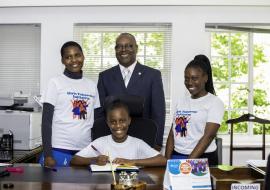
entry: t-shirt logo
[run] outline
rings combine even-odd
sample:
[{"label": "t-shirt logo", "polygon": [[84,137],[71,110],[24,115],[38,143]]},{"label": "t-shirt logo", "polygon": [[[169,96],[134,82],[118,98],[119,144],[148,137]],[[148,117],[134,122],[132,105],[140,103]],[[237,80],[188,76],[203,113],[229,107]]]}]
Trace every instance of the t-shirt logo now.
[{"label": "t-shirt logo", "polygon": [[189,122],[190,116],[188,115],[177,115],[175,118],[175,136],[178,137],[176,136],[182,137],[186,137],[187,133],[187,123]]},{"label": "t-shirt logo", "polygon": [[78,120],[85,119],[83,120],[87,119],[87,108],[89,103],[85,100],[71,100],[72,105],[73,109],[72,108],[73,115],[73,119],[80,119]]}]

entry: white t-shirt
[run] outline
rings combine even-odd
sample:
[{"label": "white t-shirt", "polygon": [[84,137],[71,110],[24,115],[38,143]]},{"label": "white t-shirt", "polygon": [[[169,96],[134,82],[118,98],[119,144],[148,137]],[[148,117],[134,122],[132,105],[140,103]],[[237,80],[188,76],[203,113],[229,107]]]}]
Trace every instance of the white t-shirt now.
[{"label": "white t-shirt", "polygon": [[71,150],[80,150],[86,146],[91,142],[91,129],[93,125],[94,119],[94,109],[100,106],[98,91],[95,83],[88,79],[83,77],[82,79],[71,79],[63,74],[51,79],[49,82],[47,90],[43,98],[43,102],[52,104],[54,107],[54,112],[52,124],[52,148],[59,148]]},{"label": "white t-shirt", "polygon": [[[180,153],[189,155],[193,150],[202,136],[203,136],[206,124],[208,122],[220,124],[222,120],[224,112],[224,105],[222,101],[216,96],[210,93],[204,96],[197,99],[192,99],[190,96],[182,98],[178,103],[176,109],[173,120],[173,124],[172,128],[174,137],[174,150]],[[212,141],[208,148],[207,148],[205,152],[212,152],[216,150],[216,145],[214,141]]]},{"label": "white t-shirt", "polygon": [[[128,136],[128,137],[124,142],[120,143],[115,142],[112,138],[112,134],[107,136],[101,137],[92,142],[86,147],[77,153],[76,155],[83,157],[95,157],[101,154],[106,155],[110,154],[112,160],[116,158],[135,159],[144,159],[148,158],[153,157],[159,154],[159,153],[142,140],[134,137]],[[91,147],[92,144],[98,151],[98,152]]]}]

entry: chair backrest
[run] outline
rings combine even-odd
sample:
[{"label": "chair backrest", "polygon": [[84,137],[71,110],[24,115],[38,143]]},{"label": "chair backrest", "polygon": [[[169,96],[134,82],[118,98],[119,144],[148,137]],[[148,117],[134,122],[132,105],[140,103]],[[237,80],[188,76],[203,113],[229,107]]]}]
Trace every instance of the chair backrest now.
[{"label": "chair backrest", "polygon": [[146,142],[146,143],[152,147],[154,147],[156,143],[157,128],[157,124],[152,119],[144,118],[137,118],[133,117],[128,132],[129,135],[141,139]]},{"label": "chair backrest", "polygon": [[107,107],[111,102],[113,102],[115,100],[119,100],[127,105],[129,109],[130,115],[132,117],[142,117],[143,113],[144,103],[144,98],[140,96],[134,95],[121,95],[117,96],[107,96],[105,99],[103,107],[105,111]]},{"label": "chair backrest", "polygon": [[[262,151],[262,159],[265,159],[265,124],[270,124],[270,121],[265,119],[262,119],[257,117],[252,114],[248,113],[249,114],[245,114],[239,117],[234,119],[230,119],[226,121],[226,123],[230,124],[230,163],[232,166],[233,155],[233,151],[236,150],[242,151],[245,150],[253,150],[258,151],[258,150]],[[233,145],[233,133],[234,133],[233,129],[233,125],[236,124],[241,123],[243,122],[253,122],[257,123],[262,124],[262,145],[259,147],[237,147]]]},{"label": "chair backrest", "polygon": [[[144,98],[139,96],[133,95],[121,95],[119,96],[110,96],[106,97],[104,104],[104,108],[106,111],[106,107],[113,101],[117,99],[123,102],[128,106],[130,112],[131,120],[132,118],[131,123],[129,127],[128,134],[131,136],[136,137],[143,140],[152,147],[154,147],[156,138],[157,130],[157,124],[152,120],[147,118],[143,118],[142,116],[143,114]],[[93,125],[92,132],[92,140],[94,140],[100,137],[105,136],[111,134],[109,127],[107,125],[106,120],[103,116],[103,118],[99,118],[95,120]]]},{"label": "chair backrest", "polygon": [[103,116],[102,118],[99,118],[95,120],[93,126],[91,130],[92,141],[100,137],[109,135],[110,134],[111,134],[110,130],[106,122],[106,120]]},{"label": "chair backrest", "polygon": [[[128,134],[131,136],[136,137],[143,140],[152,147],[154,147],[156,139],[157,130],[157,126],[155,122],[153,120],[146,118],[139,118],[136,117],[132,118],[131,123],[129,127]],[[92,140],[94,140],[98,138],[103,136],[110,135],[111,133],[109,128],[106,122],[105,118],[100,118],[96,120],[95,121],[92,130]]]}]

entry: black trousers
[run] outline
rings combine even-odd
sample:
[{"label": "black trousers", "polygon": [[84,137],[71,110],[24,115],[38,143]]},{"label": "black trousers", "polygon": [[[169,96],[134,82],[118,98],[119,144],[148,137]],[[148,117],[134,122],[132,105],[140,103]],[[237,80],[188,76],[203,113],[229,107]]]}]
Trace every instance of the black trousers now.
[{"label": "black trousers", "polygon": [[[209,166],[214,166],[218,165],[218,157],[217,148],[214,152],[204,153],[198,158],[207,158],[208,160]],[[176,155],[183,156],[183,158],[188,158],[189,155],[182,154],[177,152],[174,150],[172,154],[172,155]]]}]

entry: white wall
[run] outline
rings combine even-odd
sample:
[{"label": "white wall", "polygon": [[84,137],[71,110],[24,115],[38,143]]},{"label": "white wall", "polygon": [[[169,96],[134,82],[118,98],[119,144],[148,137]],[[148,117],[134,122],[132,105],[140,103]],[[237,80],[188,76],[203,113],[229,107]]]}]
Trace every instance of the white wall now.
[{"label": "white wall", "polygon": [[88,1],[90,0],[45,0],[47,1],[41,0],[9,0],[7,1],[0,1],[0,7],[7,7],[30,6],[95,6],[104,5],[108,6],[123,5],[237,5],[260,6],[265,6],[270,5],[270,4],[269,0],[255,0],[257,1],[251,0],[165,0],[167,1],[161,0],[94,0]]},{"label": "white wall", "polygon": [[202,53],[209,55],[209,34],[205,32],[204,25],[209,22],[218,23],[270,23],[270,7],[240,6],[90,6],[88,7],[20,7],[0,8],[0,23],[41,23],[41,92],[46,86],[49,78],[62,72],[63,68],[60,61],[60,47],[66,41],[73,39],[73,23],[108,23],[147,22],[151,23],[160,22],[167,22],[172,23],[173,28],[172,61],[172,106],[179,95],[184,93],[183,78],[182,74],[186,64],[197,54]]}]

